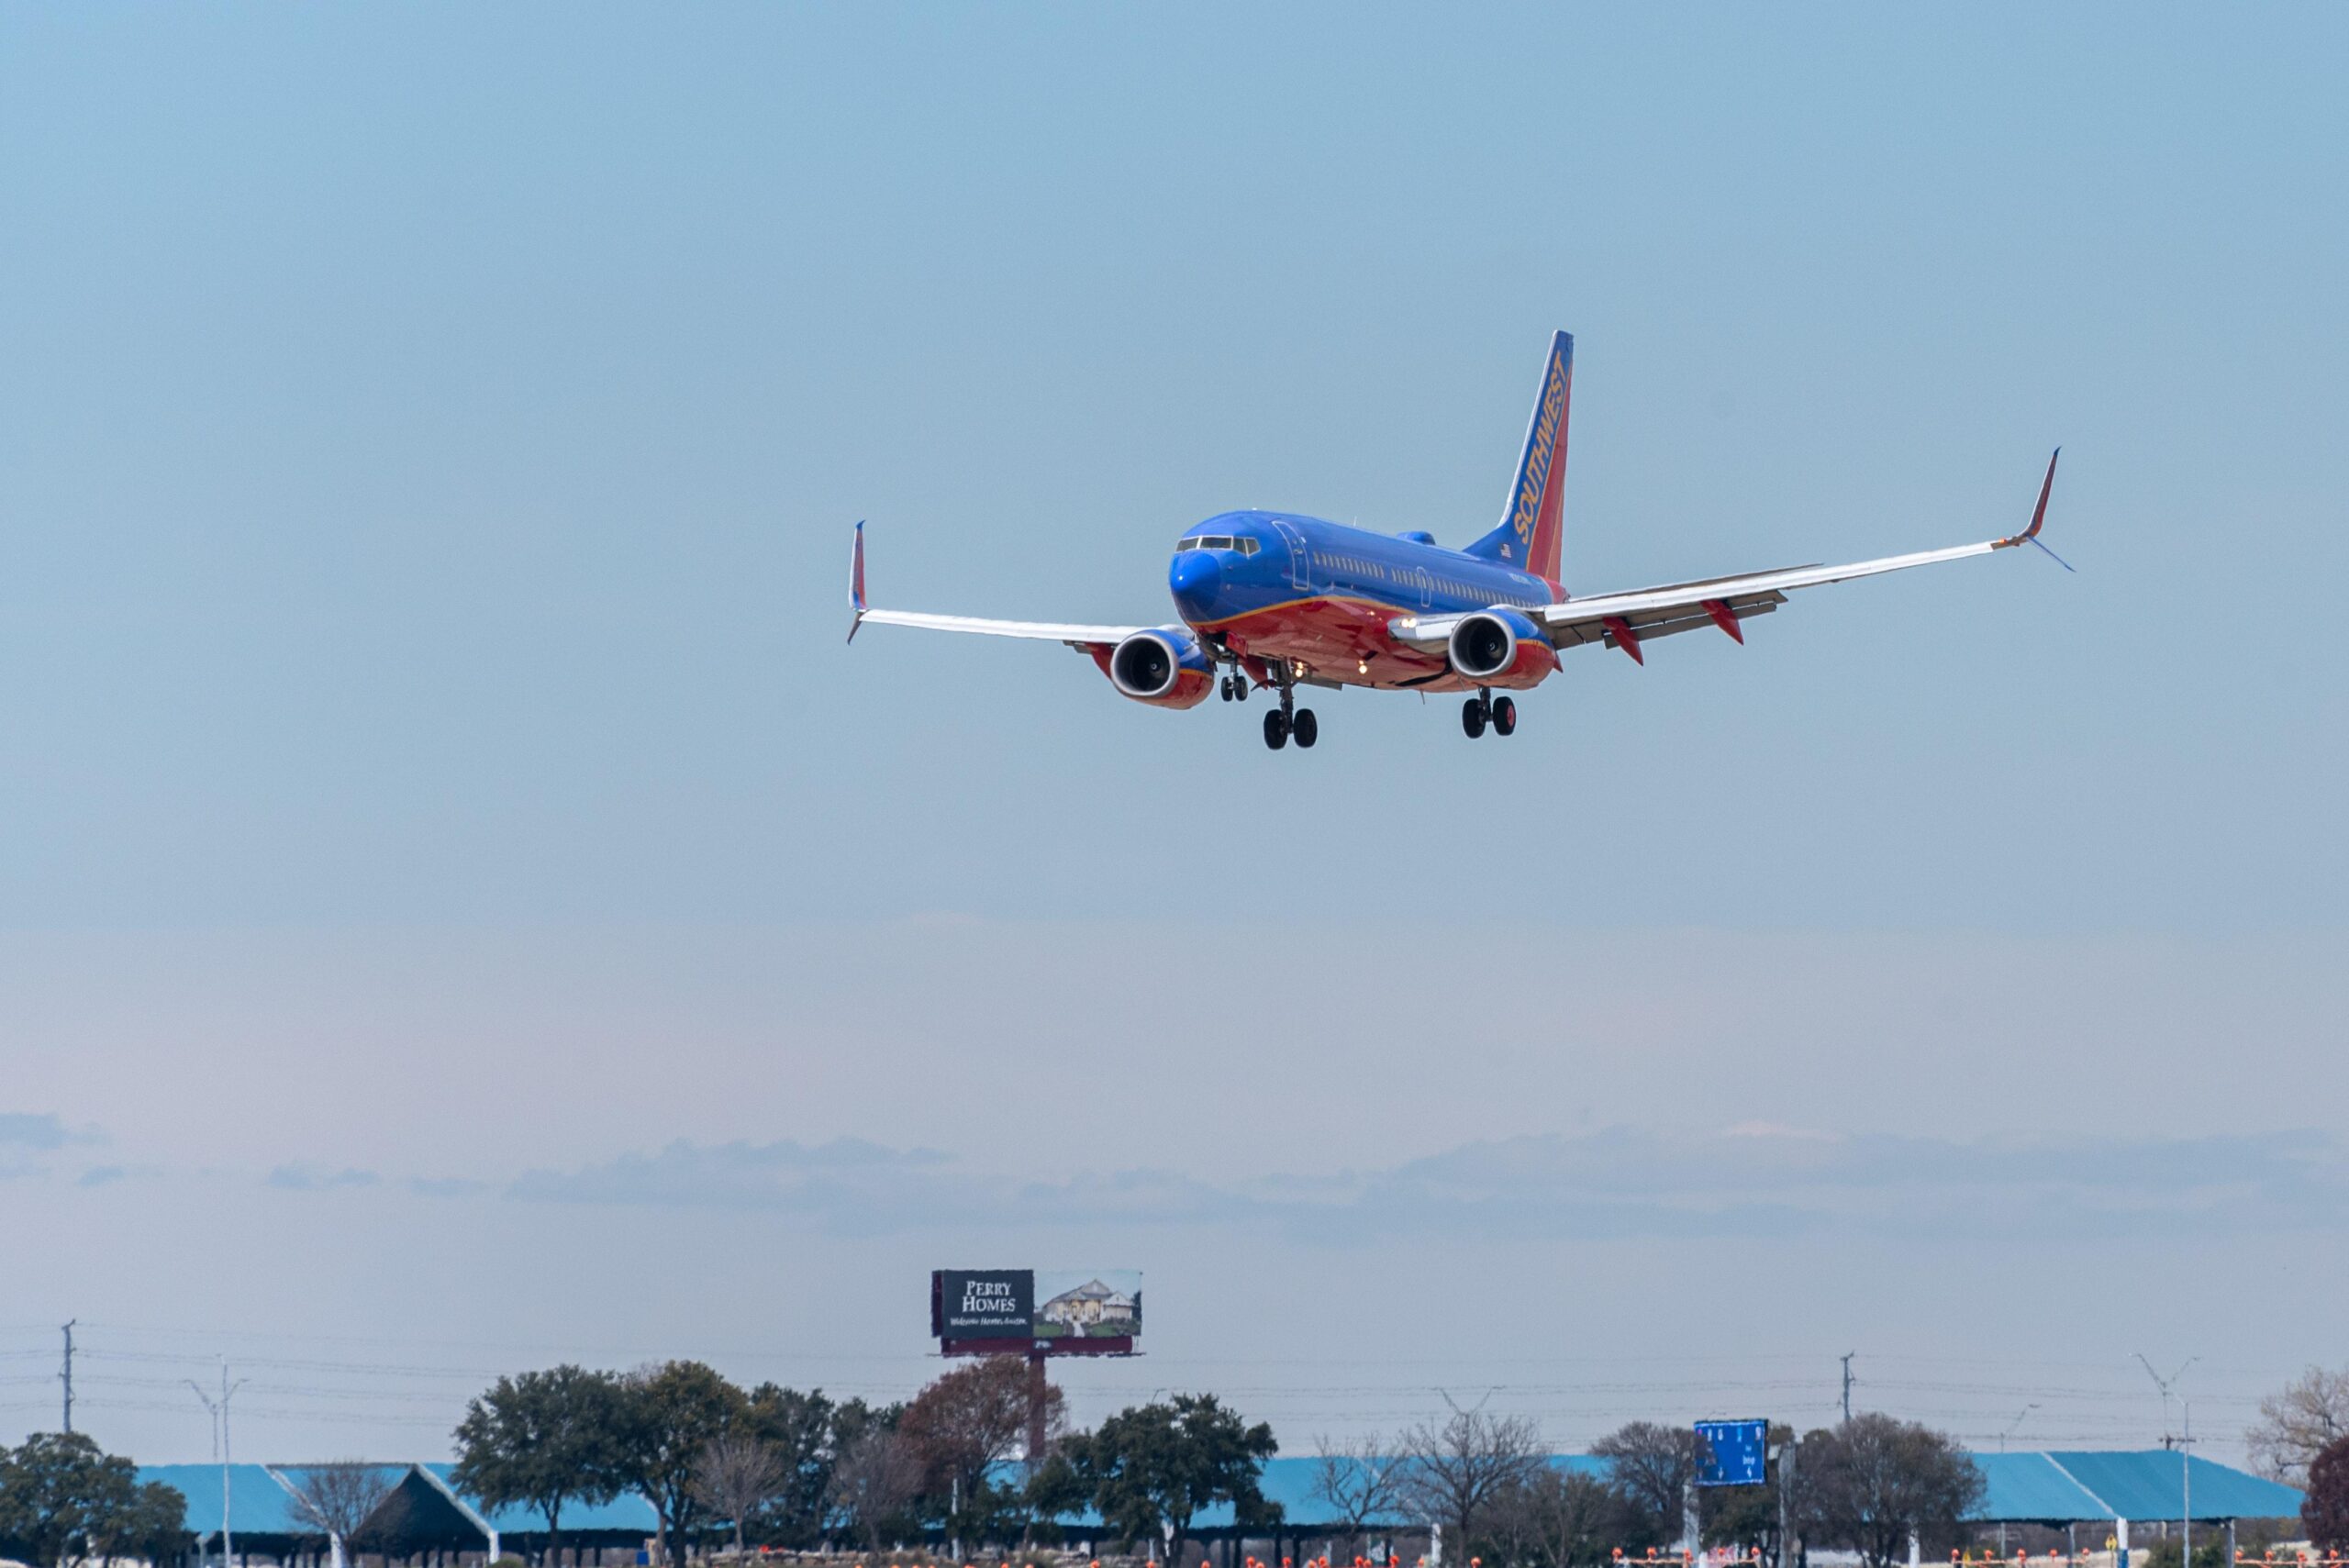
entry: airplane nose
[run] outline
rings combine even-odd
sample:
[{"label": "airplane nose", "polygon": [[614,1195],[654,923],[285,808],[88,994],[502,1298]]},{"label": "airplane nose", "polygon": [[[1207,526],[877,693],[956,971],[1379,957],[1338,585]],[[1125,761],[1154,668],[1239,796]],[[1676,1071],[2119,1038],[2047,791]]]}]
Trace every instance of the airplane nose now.
[{"label": "airplane nose", "polygon": [[1220,564],[1213,552],[1207,550],[1187,550],[1176,554],[1170,568],[1169,583],[1172,594],[1179,607],[1187,613],[1205,609],[1210,606],[1220,588]]}]

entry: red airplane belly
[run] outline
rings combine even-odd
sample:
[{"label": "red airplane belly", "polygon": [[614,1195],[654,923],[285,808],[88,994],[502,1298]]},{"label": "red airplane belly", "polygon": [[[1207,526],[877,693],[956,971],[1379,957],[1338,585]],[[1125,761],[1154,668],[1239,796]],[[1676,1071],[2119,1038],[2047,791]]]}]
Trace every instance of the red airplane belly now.
[{"label": "red airplane belly", "polygon": [[1289,659],[1308,666],[1315,674],[1351,684],[1389,686],[1419,682],[1448,668],[1447,662],[1396,642],[1387,629],[1387,619],[1396,612],[1390,607],[1356,600],[1319,598],[1277,606],[1238,618],[1222,628],[1233,649],[1245,654]]}]

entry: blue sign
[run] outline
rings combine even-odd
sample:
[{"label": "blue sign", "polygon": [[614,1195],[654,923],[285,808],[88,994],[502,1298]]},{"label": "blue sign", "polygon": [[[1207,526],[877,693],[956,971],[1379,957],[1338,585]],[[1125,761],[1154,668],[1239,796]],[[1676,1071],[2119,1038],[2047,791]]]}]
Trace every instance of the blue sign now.
[{"label": "blue sign", "polygon": [[1695,1429],[1708,1450],[1698,1467],[1697,1485],[1703,1486],[1760,1485],[1766,1481],[1767,1421],[1758,1420],[1698,1421]]}]

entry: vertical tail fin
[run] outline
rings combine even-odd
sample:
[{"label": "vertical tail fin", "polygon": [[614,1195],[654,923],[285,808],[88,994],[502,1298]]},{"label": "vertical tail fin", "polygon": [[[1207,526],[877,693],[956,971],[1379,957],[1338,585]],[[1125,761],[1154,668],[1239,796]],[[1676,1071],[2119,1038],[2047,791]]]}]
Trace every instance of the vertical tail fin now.
[{"label": "vertical tail fin", "polygon": [[1500,526],[1467,547],[1467,553],[1507,562],[1555,583],[1560,577],[1563,536],[1563,503],[1572,376],[1573,339],[1570,332],[1556,332],[1544,365],[1521,459]]}]

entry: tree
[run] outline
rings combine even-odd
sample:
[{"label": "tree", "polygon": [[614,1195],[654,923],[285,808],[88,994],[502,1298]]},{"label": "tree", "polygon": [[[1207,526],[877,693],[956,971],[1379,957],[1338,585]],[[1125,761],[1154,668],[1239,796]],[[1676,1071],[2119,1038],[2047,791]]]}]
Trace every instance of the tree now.
[{"label": "tree", "polygon": [[547,1562],[560,1564],[562,1509],[569,1502],[593,1506],[610,1501],[623,1487],[624,1455],[620,1443],[621,1397],[618,1381],[609,1373],[568,1364],[499,1379],[488,1391],[471,1400],[454,1435],[459,1456],[451,1476],[457,1487],[492,1508],[528,1505],[544,1515],[548,1522]]},{"label": "tree", "polygon": [[849,1527],[862,1533],[871,1552],[880,1554],[885,1531],[902,1521],[923,1484],[923,1467],[911,1444],[891,1427],[874,1422],[839,1451],[831,1465],[829,1501]]},{"label": "tree", "polygon": [[745,1429],[774,1452],[783,1472],[774,1491],[756,1504],[754,1527],[761,1544],[780,1544],[802,1549],[818,1545],[823,1537],[832,1467],[837,1454],[833,1435],[841,1408],[818,1388],[804,1392],[769,1383],[753,1387],[749,1396]]},{"label": "tree", "polygon": [[155,1564],[184,1554],[192,1546],[192,1537],[184,1526],[185,1498],[178,1490],[159,1482],[139,1485],[129,1506],[98,1520],[92,1532],[93,1557],[102,1562],[113,1558],[141,1559]]},{"label": "tree", "polygon": [[696,1500],[712,1512],[731,1521],[735,1553],[740,1556],[744,1549],[744,1523],[780,1493],[792,1474],[779,1448],[745,1432],[722,1435],[707,1444],[695,1462],[691,1485]]},{"label": "tree", "polygon": [[1358,1554],[1372,1527],[1396,1523],[1402,1507],[1408,1457],[1394,1445],[1373,1435],[1334,1446],[1326,1436],[1318,1440],[1310,1495],[1322,1505],[1328,1520],[1338,1527],[1348,1558]]},{"label": "tree", "polygon": [[1762,1551],[1774,1564],[1779,1558],[1779,1466],[1795,1434],[1790,1427],[1773,1423],[1766,1429],[1763,1483],[1759,1485],[1706,1487],[1699,1490],[1704,1544]]},{"label": "tree", "polygon": [[1608,1485],[1635,1511],[1639,1545],[1662,1545],[1681,1536],[1685,1501],[1705,1453],[1703,1442],[1692,1428],[1673,1428],[1648,1421],[1633,1421],[1592,1444],[1591,1453],[1609,1462]]},{"label": "tree", "polygon": [[2259,1418],[2246,1435],[2253,1469],[2272,1479],[2299,1485],[2307,1475],[2311,1461],[2327,1447],[2349,1434],[2349,1367],[2335,1373],[2312,1364],[2278,1393],[2262,1399]]},{"label": "tree", "polygon": [[738,1428],[747,1418],[747,1401],[741,1391],[703,1362],[674,1361],[641,1368],[620,1380],[617,1400],[618,1474],[626,1485],[642,1495],[654,1507],[658,1532],[672,1562],[683,1568],[690,1532],[699,1517],[694,1473],[702,1452],[712,1442]]},{"label": "tree", "polygon": [[335,1568],[342,1568],[350,1545],[362,1526],[389,1494],[392,1485],[380,1467],[355,1461],[344,1461],[312,1466],[288,1474],[292,1481],[293,1512],[297,1519],[327,1534]]},{"label": "tree", "polygon": [[1173,1400],[1128,1408],[1108,1418],[1091,1435],[1071,1437],[1063,1442],[1059,1461],[1039,1474],[1037,1493],[1089,1499],[1109,1529],[1127,1542],[1165,1540],[1169,1563],[1178,1561],[1192,1521],[1205,1508],[1230,1502],[1240,1529],[1268,1529],[1280,1519],[1280,1508],[1264,1496],[1259,1483],[1261,1463],[1278,1451],[1268,1424],[1251,1425],[1212,1396],[1176,1395]]},{"label": "tree", "polygon": [[[922,1390],[906,1409],[896,1427],[923,1464],[925,1491],[937,1500],[951,1536],[967,1529],[984,1534],[1014,1495],[990,1485],[990,1472],[1022,1448],[1029,1423],[1030,1372],[1024,1361],[1007,1356],[988,1356],[942,1376]],[[1057,1439],[1065,1425],[1065,1400],[1060,1390],[1047,1387],[1046,1430],[1048,1440]]]},{"label": "tree", "polygon": [[1985,1482],[1969,1456],[1951,1439],[1919,1424],[1902,1422],[1880,1413],[1865,1413],[1834,1429],[1814,1431],[1803,1442],[1797,1470],[1795,1505],[1804,1537],[1815,1544],[1841,1544],[1859,1551],[1866,1568],[1883,1568],[1905,1558],[1909,1535],[1943,1540],[1955,1534],[1961,1518],[1980,1500]]},{"label": "tree", "polygon": [[1525,1568],[1588,1568],[1610,1563],[1612,1551],[1626,1540],[1635,1526],[1634,1509],[1614,1490],[1596,1476],[1579,1472],[1564,1472],[1544,1463],[1529,1477],[1502,1488],[1486,1506],[1485,1533],[1495,1549],[1487,1553]]},{"label": "tree", "polygon": [[1445,1396],[1452,1414],[1443,1422],[1424,1421],[1407,1431],[1402,1443],[1407,1458],[1401,1482],[1406,1503],[1420,1517],[1454,1530],[1463,1553],[1486,1506],[1505,1488],[1526,1482],[1543,1462],[1538,1429],[1528,1418],[1494,1416],[1478,1407],[1464,1410]]},{"label": "tree", "polygon": [[2333,1555],[2349,1549],[2349,1436],[2329,1443],[2307,1465],[2307,1490],[2299,1514],[2310,1540],[2321,1551]]},{"label": "tree", "polygon": [[0,1450],[0,1541],[36,1568],[70,1568],[128,1543],[150,1544],[175,1539],[183,1529],[184,1500],[174,1489],[139,1485],[130,1460],[106,1454],[86,1433],[36,1433],[14,1450]]}]

